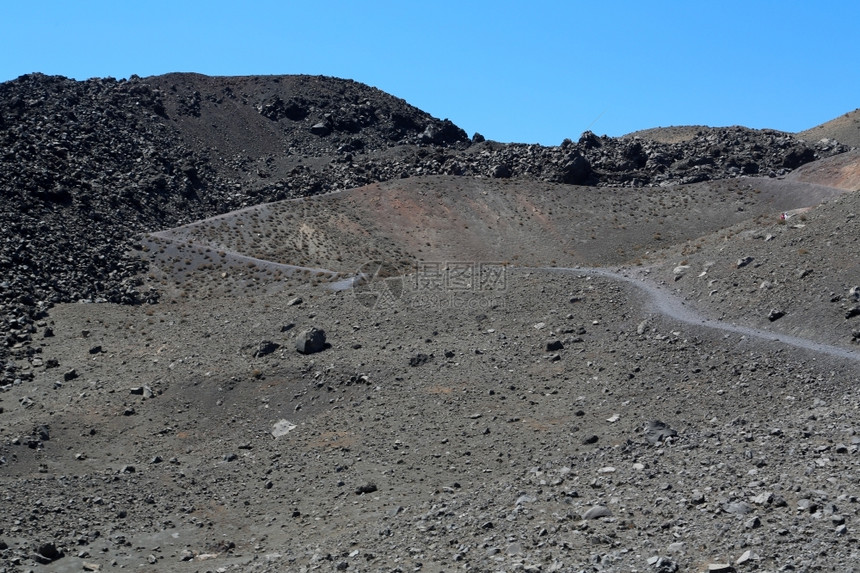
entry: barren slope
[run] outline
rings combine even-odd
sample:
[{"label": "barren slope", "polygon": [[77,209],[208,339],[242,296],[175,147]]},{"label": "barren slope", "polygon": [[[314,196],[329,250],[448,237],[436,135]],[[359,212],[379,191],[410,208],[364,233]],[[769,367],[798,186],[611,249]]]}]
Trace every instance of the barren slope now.
[{"label": "barren slope", "polygon": [[154,234],[146,243],[147,256],[155,263],[151,272],[158,288],[176,287],[184,291],[220,291],[239,280],[237,291],[253,285],[255,274],[260,287],[276,288],[287,275],[292,285],[314,278],[328,280],[355,275],[366,262],[380,259],[406,270],[417,262],[495,262],[520,266],[555,266],[629,264],[664,246],[692,241],[704,233],[760,216],[775,217],[782,211],[807,207],[838,194],[839,190],[797,182],[750,179],[635,191],[615,188],[592,188],[542,183],[459,178],[441,176],[407,179],[317,197],[266,204]]},{"label": "barren slope", "polygon": [[812,141],[817,141],[824,138],[835,140],[846,145],[856,147],[860,147],[860,108],[829,121],[796,134],[798,137]]},{"label": "barren slope", "polygon": [[[679,143],[594,137],[552,148],[445,140],[445,124],[367,86],[328,78],[212,78],[183,74],[142,80],[78,82],[35,76],[1,85],[0,136],[6,145],[0,158],[1,214],[11,233],[0,251],[0,308],[6,333],[0,394],[0,572],[132,570],[159,572],[652,571],[853,571],[859,561],[857,488],[860,283],[856,153],[790,170],[843,148],[800,144],[787,134],[736,128],[706,129]],[[315,354],[298,353],[308,327],[324,328],[328,342]],[[345,191],[264,204],[260,201],[349,187],[372,183]],[[104,296],[142,305],[61,301]],[[626,187],[579,187],[572,180]],[[140,254],[153,264],[137,277]]]}]

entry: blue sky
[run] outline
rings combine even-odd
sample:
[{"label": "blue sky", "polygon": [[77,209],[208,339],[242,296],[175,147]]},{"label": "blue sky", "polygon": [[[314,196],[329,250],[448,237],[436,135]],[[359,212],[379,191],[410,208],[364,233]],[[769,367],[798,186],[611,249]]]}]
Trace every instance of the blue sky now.
[{"label": "blue sky", "polygon": [[649,127],[692,124],[733,125],[799,131],[860,107],[860,1],[807,2],[783,1],[660,2],[496,1],[401,0],[221,1],[5,1],[0,14],[0,82],[34,71],[76,78],[145,76],[187,70],[212,75],[317,74],[349,78],[378,87],[438,117],[451,119],[471,135],[476,130],[492,140],[557,145],[566,137],[575,139],[586,129],[615,136]]}]

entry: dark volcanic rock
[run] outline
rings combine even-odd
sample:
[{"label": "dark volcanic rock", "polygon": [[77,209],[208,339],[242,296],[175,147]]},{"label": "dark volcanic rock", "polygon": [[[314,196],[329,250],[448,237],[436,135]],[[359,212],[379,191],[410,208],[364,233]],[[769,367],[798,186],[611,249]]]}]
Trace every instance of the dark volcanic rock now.
[{"label": "dark volcanic rock", "polygon": [[676,431],[668,426],[666,423],[659,421],[650,421],[645,428],[645,436],[649,443],[656,444],[663,441],[668,438],[676,437],[678,435]]},{"label": "dark volcanic rock", "polygon": [[306,354],[310,354],[320,352],[327,348],[326,337],[324,330],[318,329],[314,327],[310,327],[299,332],[296,337],[296,349],[299,353]]},{"label": "dark volcanic rock", "polygon": [[253,354],[254,358],[258,358],[266,356],[276,351],[281,345],[268,340],[262,340],[257,346]]}]

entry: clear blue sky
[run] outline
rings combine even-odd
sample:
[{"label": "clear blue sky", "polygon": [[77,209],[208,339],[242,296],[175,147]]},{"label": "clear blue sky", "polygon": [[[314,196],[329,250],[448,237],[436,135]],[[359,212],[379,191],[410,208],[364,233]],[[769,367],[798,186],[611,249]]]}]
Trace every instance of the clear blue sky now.
[{"label": "clear blue sky", "polygon": [[212,75],[317,74],[349,78],[383,89],[440,118],[449,118],[471,134],[476,131],[494,140],[556,145],[590,128],[598,134],[618,135],[649,127],[690,124],[733,125],[799,131],[860,107],[860,0],[835,1],[591,1],[349,0],[141,1],[121,0],[5,1],[0,12],[0,82],[34,71],[76,78],[145,76],[185,70]]}]

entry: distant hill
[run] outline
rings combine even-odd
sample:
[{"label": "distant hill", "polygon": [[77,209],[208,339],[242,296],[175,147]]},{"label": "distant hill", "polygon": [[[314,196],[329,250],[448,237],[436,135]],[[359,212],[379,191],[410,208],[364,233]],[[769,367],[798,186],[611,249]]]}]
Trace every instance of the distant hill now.
[{"label": "distant hill", "polygon": [[796,137],[801,138],[813,143],[825,138],[829,139],[833,139],[845,145],[860,148],[860,108],[833,119],[829,121],[796,134]]},{"label": "distant hill", "polygon": [[693,139],[698,135],[714,128],[702,125],[691,125],[689,126],[681,126],[659,127],[635,131],[622,136],[625,139],[645,139],[662,143],[672,144],[685,142]]}]

